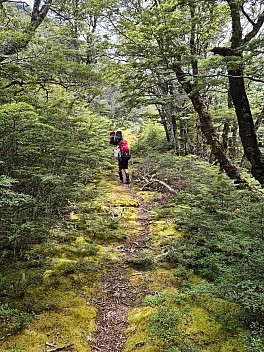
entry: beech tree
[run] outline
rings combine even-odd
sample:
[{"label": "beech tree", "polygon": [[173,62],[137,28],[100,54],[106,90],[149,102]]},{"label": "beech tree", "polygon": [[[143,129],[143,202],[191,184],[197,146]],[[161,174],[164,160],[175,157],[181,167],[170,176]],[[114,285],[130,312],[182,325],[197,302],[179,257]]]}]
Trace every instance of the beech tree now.
[{"label": "beech tree", "polygon": [[[232,23],[232,27],[231,46],[219,47],[212,48],[212,53],[221,55],[226,58],[227,67],[230,90],[238,121],[240,138],[244,148],[245,155],[250,162],[251,166],[251,171],[254,177],[264,186],[264,157],[259,148],[254,123],[250,106],[245,87],[244,76],[244,71],[243,52],[247,50],[250,44],[260,31],[264,22],[264,9],[260,7],[258,16],[253,12],[256,8],[257,3],[250,1],[226,0],[229,6]],[[242,28],[242,15],[244,22],[247,21],[251,28],[247,33],[242,32],[245,22]]]},{"label": "beech tree", "polygon": [[[98,153],[99,145],[105,144],[102,140],[107,134],[106,128],[108,121],[98,116],[89,109],[90,102],[99,95],[101,78],[92,63],[88,63],[83,38],[76,36],[63,22],[63,26],[53,18],[47,19],[40,29],[28,36],[26,30],[29,25],[29,18],[25,9],[4,3],[5,9],[1,12],[2,20],[1,34],[6,47],[2,46],[3,59],[0,63],[0,167],[1,171],[0,186],[1,203],[0,210],[2,225],[0,232],[1,249],[12,250],[13,254],[18,254],[18,249],[23,249],[30,244],[43,241],[48,230],[63,219],[65,214],[69,214],[71,206],[87,183],[99,177],[108,164],[111,155],[105,148],[100,155],[103,159],[99,164]],[[9,44],[14,50],[6,50]],[[85,25],[78,22],[79,28]],[[99,135],[95,141],[92,136]]]}]

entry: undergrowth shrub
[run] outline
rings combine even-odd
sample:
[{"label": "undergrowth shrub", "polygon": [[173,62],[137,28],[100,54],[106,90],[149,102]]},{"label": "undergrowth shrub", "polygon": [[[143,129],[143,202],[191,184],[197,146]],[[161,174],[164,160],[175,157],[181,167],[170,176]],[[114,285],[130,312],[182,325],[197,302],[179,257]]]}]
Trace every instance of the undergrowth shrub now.
[{"label": "undergrowth shrub", "polygon": [[[155,186],[161,196],[156,197],[157,206],[155,219],[167,218],[174,224],[175,230],[182,232],[183,236],[163,243],[163,250],[165,254],[165,259],[177,268],[181,268],[182,286],[182,291],[187,290],[190,295],[190,285],[194,291],[198,288],[190,282],[189,271],[202,277],[214,286],[213,293],[239,305],[241,309],[237,317],[240,322],[251,329],[253,338],[251,347],[247,347],[249,351],[262,351],[255,346],[259,338],[263,344],[263,336],[261,337],[262,326],[264,322],[263,317],[264,298],[263,294],[264,250],[264,210],[263,197],[259,193],[244,189],[237,189],[231,180],[219,172],[218,167],[211,167],[205,162],[194,156],[180,158],[168,152],[161,155],[149,155],[146,162],[138,167],[138,175],[144,173],[165,182],[180,192],[176,196],[165,197],[167,190],[159,186]],[[142,181],[138,176],[138,183],[145,186],[146,180]]]},{"label": "undergrowth shrub", "polygon": [[30,316],[28,313],[12,308],[7,304],[1,304],[0,307],[0,323],[1,331],[5,332],[14,333],[21,329],[24,325],[24,324],[28,322],[30,318]]},{"label": "undergrowth shrub", "polygon": [[185,333],[185,328],[182,324],[188,317],[188,311],[187,307],[178,309],[172,306],[160,306],[157,313],[152,316],[148,325],[148,327],[153,336],[158,340],[164,352],[170,352],[174,351],[183,352],[194,352],[198,351],[191,343]]}]

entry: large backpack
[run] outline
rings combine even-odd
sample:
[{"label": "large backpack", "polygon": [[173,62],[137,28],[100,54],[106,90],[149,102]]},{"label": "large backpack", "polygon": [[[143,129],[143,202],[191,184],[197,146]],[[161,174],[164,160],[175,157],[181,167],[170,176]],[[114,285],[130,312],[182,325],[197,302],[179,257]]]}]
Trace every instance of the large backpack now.
[{"label": "large backpack", "polygon": [[129,160],[131,156],[130,153],[130,148],[129,148],[126,140],[123,140],[119,142],[118,146],[120,150],[121,158],[127,159]]}]

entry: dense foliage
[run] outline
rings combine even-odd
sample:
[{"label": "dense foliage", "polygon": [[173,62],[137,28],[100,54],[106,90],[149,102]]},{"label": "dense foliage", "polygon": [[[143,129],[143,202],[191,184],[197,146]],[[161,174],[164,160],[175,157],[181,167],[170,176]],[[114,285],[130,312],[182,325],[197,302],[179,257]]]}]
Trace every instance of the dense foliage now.
[{"label": "dense foliage", "polygon": [[[154,219],[165,218],[172,223],[176,231],[180,231],[184,234],[177,239],[164,242],[163,247],[164,258],[176,268],[176,275],[182,279],[181,290],[188,298],[200,296],[199,300],[203,300],[209,293],[235,303],[240,307],[237,318],[240,323],[251,328],[257,336],[249,344],[249,351],[258,351],[262,343],[263,311],[263,281],[264,249],[263,245],[264,213],[263,194],[249,190],[235,188],[230,180],[218,171],[215,166],[210,167],[200,159],[193,156],[186,158],[177,157],[170,152],[165,152],[160,149],[158,152],[148,150],[148,156],[143,163],[138,165],[135,175],[140,183],[146,187],[155,186],[158,191],[165,193],[156,199],[157,214]],[[146,183],[146,179],[151,177],[166,182],[179,192],[176,196],[170,195],[165,188],[158,183],[150,184]],[[180,319],[181,313],[171,312],[167,314],[164,307],[162,319]],[[143,132],[142,140],[153,141],[153,129]],[[195,273],[205,280],[192,283],[188,278]],[[156,135],[157,145],[163,146],[165,135]],[[232,329],[233,320],[229,317],[226,323],[226,327]],[[138,153],[144,153],[142,146]]]},{"label": "dense foliage", "polygon": [[104,138],[93,139],[95,135],[107,135],[105,122],[87,112],[79,110],[74,111],[67,108],[67,104],[61,102],[59,113],[58,107],[47,104],[42,116],[36,113],[31,105],[24,103],[14,103],[2,105],[0,113],[1,123],[0,151],[1,155],[1,207],[2,211],[1,248],[12,248],[14,252],[22,246],[39,241],[56,221],[70,212],[70,201],[76,198],[80,189],[90,181],[99,176],[107,166],[108,152],[104,149],[98,153],[101,144],[106,142]]}]

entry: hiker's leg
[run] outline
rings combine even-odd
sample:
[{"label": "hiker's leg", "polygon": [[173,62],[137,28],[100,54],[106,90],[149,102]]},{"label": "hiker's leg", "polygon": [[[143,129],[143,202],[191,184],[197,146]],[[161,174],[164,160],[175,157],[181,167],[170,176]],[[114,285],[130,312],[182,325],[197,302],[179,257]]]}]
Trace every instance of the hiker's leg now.
[{"label": "hiker's leg", "polygon": [[118,159],[118,163],[119,171],[118,172],[119,178],[121,182],[125,182],[122,180],[124,180],[122,172],[122,167],[121,160]]},{"label": "hiker's leg", "polygon": [[130,183],[128,169],[123,170],[125,171],[125,177],[124,180],[125,178],[125,183],[128,184]]},{"label": "hiker's leg", "polygon": [[118,172],[120,181],[123,182],[123,177],[122,170],[118,170],[120,171]]},{"label": "hiker's leg", "polygon": [[126,180],[126,173],[124,169],[122,169],[122,178],[124,184]]}]

